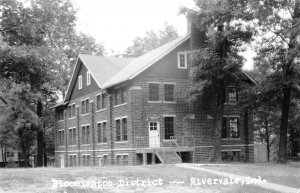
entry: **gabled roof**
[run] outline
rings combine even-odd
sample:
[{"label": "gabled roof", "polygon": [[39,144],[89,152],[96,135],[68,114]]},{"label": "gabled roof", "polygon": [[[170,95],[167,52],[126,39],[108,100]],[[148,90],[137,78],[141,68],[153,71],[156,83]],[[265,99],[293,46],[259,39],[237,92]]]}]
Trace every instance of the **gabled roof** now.
[{"label": "gabled roof", "polygon": [[126,58],[112,57],[97,56],[80,54],[79,57],[83,63],[91,73],[100,88],[103,88],[103,85],[119,72],[129,63],[134,59],[130,58]]},{"label": "gabled roof", "polygon": [[103,85],[103,88],[107,88],[113,86],[117,84],[131,79],[135,77],[148,68],[163,57],[165,56],[181,44],[190,38],[190,35],[186,35],[186,36],[178,38],[164,45],[145,54],[139,57],[134,59],[124,68],[107,82]]},{"label": "gabled roof", "polygon": [[74,86],[75,82],[76,82],[74,77],[76,77],[79,72],[80,68],[80,61],[82,62],[91,73],[97,84],[101,89],[105,83],[113,76],[119,72],[131,61],[132,61],[132,58],[109,57],[99,56],[87,55],[83,54],[79,54],[78,59],[74,68],[73,71],[69,84],[67,88],[66,95],[63,101],[64,104],[70,97],[72,89]]}]

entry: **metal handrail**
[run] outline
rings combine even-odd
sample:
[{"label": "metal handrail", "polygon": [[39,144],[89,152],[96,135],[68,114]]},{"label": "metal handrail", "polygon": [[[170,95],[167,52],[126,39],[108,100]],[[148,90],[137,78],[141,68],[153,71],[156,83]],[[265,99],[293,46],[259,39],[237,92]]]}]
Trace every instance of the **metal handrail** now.
[{"label": "metal handrail", "polygon": [[[165,148],[162,143],[161,141],[160,144],[163,150],[163,156],[165,160]],[[165,161],[162,160],[163,165],[164,163],[163,162]]]},{"label": "metal handrail", "polygon": [[178,144],[175,136],[171,136],[170,138],[177,146],[179,151],[180,159],[181,157],[181,150],[179,144]]},{"label": "metal handrail", "polygon": [[180,148],[181,151],[181,147],[193,147],[196,145],[196,141],[194,136],[186,135],[183,136],[178,136],[180,137],[172,136],[171,136],[170,140],[168,140],[167,144],[165,144],[166,142],[158,140],[160,141],[158,142],[156,138],[157,137],[140,136],[136,136],[135,145],[138,148],[145,147],[145,148],[150,146],[149,142],[147,143],[144,142],[147,141],[151,138],[154,138],[154,142],[156,147],[157,143],[160,143],[160,147],[161,146],[164,144],[171,147],[172,147],[172,143],[175,143],[176,147]]}]

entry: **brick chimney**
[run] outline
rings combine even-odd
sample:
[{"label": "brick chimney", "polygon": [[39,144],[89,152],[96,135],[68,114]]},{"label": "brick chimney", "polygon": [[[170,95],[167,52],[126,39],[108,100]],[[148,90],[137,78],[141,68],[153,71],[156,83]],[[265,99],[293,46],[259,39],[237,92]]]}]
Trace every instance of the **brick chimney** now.
[{"label": "brick chimney", "polygon": [[187,32],[190,33],[191,38],[190,39],[190,48],[191,50],[199,48],[203,46],[205,46],[206,36],[206,30],[205,26],[200,23],[195,23],[200,21],[192,20],[188,19],[187,24],[188,29]]}]

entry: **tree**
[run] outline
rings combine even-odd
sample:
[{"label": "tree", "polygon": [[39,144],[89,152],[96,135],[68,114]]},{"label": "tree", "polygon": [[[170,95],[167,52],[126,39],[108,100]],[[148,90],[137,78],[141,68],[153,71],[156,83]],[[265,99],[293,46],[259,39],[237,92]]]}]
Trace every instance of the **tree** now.
[{"label": "tree", "polygon": [[[67,84],[71,69],[77,58],[78,52],[81,52],[101,55],[103,51],[103,46],[95,43],[94,39],[84,34],[77,34],[75,28],[76,12],[69,0],[53,0],[49,1],[37,0],[32,0],[30,6],[25,7],[23,3],[15,0],[1,0],[0,7],[0,29],[1,37],[0,56],[0,78],[9,85],[2,87],[0,94],[0,98],[7,100],[5,94],[11,92],[8,80],[13,82],[18,86],[29,85],[29,89],[24,89],[24,92],[20,93],[20,98],[32,94],[30,100],[25,100],[26,108],[31,109],[38,117],[37,144],[38,150],[38,166],[42,165],[45,145],[43,137],[44,128],[47,124],[44,121],[50,119],[46,117],[51,115],[45,107],[53,106],[58,98],[57,93],[64,90]],[[14,105],[15,101],[8,103],[9,106]],[[19,127],[24,129],[27,127]]]},{"label": "tree", "polygon": [[[258,84],[254,86],[249,86],[244,89],[240,94],[240,99],[239,103],[253,112],[254,116],[253,120],[254,124],[254,141],[259,143],[266,144],[267,150],[267,158],[269,162],[270,156],[271,146],[275,145],[275,143],[278,137],[278,130],[280,121],[278,121],[280,116],[279,105],[279,100],[275,98],[272,100],[270,100],[272,93],[264,93],[267,89],[271,85],[267,84],[268,80],[266,79],[270,73],[269,63],[267,62],[265,58],[257,57],[255,60],[254,71],[247,72],[253,76]],[[263,63],[266,65],[257,65]]]},{"label": "tree", "polygon": [[281,113],[280,124],[280,131],[279,150],[278,161],[281,163],[285,163],[287,159],[287,140],[291,103],[295,99],[299,96],[299,74],[299,60],[297,59],[299,56],[299,44],[298,40],[299,34],[299,18],[300,14],[299,9],[299,0],[291,1],[266,1],[262,2],[257,0],[258,1],[251,1],[252,10],[255,12],[255,16],[258,20],[257,24],[257,28],[260,28],[261,35],[266,37],[261,40],[258,53],[262,59],[264,56],[268,61],[268,65],[271,66],[271,73],[268,75],[266,83],[269,85],[263,93],[269,96],[271,101],[279,99]]},{"label": "tree", "polygon": [[216,125],[214,133],[215,135],[215,141],[212,161],[221,162],[221,140],[222,120],[224,112],[225,89],[229,84],[234,83],[238,86],[241,82],[242,78],[242,73],[241,69],[243,62],[243,58],[237,54],[242,50],[241,43],[250,41],[252,35],[242,23],[236,21],[240,20],[247,21],[251,18],[251,14],[247,13],[243,7],[245,3],[219,0],[214,1],[196,0],[195,2],[199,10],[194,10],[183,8],[182,12],[186,14],[189,19],[201,30],[207,30],[207,39],[206,44],[197,49],[190,51],[192,64],[191,77],[193,83],[189,91],[191,100],[199,99],[204,93],[210,91],[215,94],[216,102],[216,110],[215,115]]},{"label": "tree", "polygon": [[165,28],[157,33],[153,31],[147,31],[145,36],[143,37],[136,37],[133,41],[133,45],[127,48],[127,49],[123,55],[125,57],[137,57],[142,55],[169,42],[177,38],[178,36],[177,30],[173,26],[168,24],[169,23],[165,23]]}]

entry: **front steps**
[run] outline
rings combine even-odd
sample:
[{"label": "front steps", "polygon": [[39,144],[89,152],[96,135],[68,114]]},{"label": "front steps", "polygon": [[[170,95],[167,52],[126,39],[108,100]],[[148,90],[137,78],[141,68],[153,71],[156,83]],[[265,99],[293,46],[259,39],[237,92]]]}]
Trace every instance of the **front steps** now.
[{"label": "front steps", "polygon": [[166,164],[173,164],[182,163],[182,159],[180,157],[176,152],[177,151],[171,150],[156,150],[155,153],[161,162],[161,163]]}]

